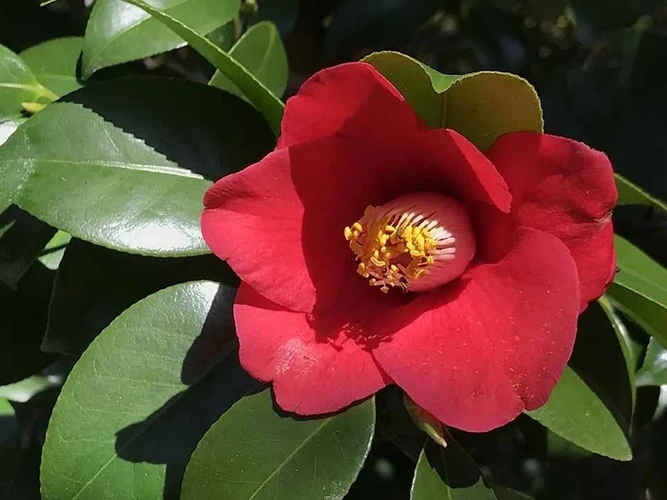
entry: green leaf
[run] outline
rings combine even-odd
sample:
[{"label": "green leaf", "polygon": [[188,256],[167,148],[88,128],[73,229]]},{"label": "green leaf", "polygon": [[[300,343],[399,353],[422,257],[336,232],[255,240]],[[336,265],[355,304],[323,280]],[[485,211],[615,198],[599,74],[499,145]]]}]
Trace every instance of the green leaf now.
[{"label": "green leaf", "polygon": [[658,386],[667,384],[667,350],[660,344],[656,338],[652,338],[649,342],[643,364],[641,368],[637,373],[637,386]]},{"label": "green leaf", "polygon": [[17,207],[13,205],[0,213],[0,280],[14,289],[18,282],[42,252],[45,246],[57,231],[48,225]]},{"label": "green leaf", "polygon": [[21,102],[35,101],[41,97],[53,99],[58,97],[40,84],[26,63],[16,54],[0,44],[0,122],[19,117],[22,110]]},{"label": "green leaf", "polygon": [[667,270],[629,242],[620,236],[615,236],[615,244],[619,270],[614,281],[607,291],[607,295],[613,300],[615,306],[629,316],[650,334],[664,344],[667,344]]},{"label": "green leaf", "polygon": [[15,436],[18,430],[18,424],[13,406],[7,399],[0,398],[0,446],[4,445],[9,440]]},{"label": "green leaf", "polygon": [[203,195],[213,180],[251,164],[269,152],[274,143],[273,135],[256,111],[238,98],[204,85],[175,80],[153,79],[125,79],[106,82],[81,89],[62,98],[67,101],[54,103],[23,124],[0,149],[0,199],[6,199],[47,223],[78,238],[121,251],[158,256],[183,256],[209,253],[199,229]]},{"label": "green leaf", "polygon": [[[141,10],[118,0],[97,0],[90,15],[85,34],[82,63],[82,73],[85,80],[101,68],[147,57],[185,45],[187,41]],[[197,33],[204,35],[227,23],[239,12],[240,0],[149,0],[151,6],[164,12],[175,19],[188,25]]]},{"label": "green leaf", "polygon": [[482,150],[488,149],[499,136],[507,132],[529,130],[542,132],[543,126],[541,105],[535,90],[527,81],[513,74],[489,71],[458,75],[443,75],[410,57],[396,52],[377,52],[362,59],[371,64],[399,90],[421,118],[432,128],[451,128],[462,134]]},{"label": "green leaf", "polygon": [[45,390],[58,385],[57,377],[53,377],[41,375],[34,375],[27,378],[11,384],[0,386],[0,398],[5,398],[8,400],[23,403],[28,401],[35,395]]},{"label": "green leaf", "polygon": [[357,405],[335,416],[321,419],[299,419],[277,413],[269,389],[252,396],[247,396],[237,403],[212,426],[197,447],[187,467],[183,483],[182,500],[193,500],[221,498],[227,500],[294,499],[311,498],[342,499],[357,476],[369,451],[374,431],[375,410],[373,399]]},{"label": "green leaf", "polygon": [[587,450],[612,458],[626,461],[632,459],[632,453],[626,437],[622,429],[617,422],[612,412],[578,374],[567,365],[561,378],[553,390],[548,402],[540,408],[526,413],[556,434]]},{"label": "green leaf", "polygon": [[65,37],[50,40],[34,46],[20,53],[20,56],[32,71],[39,82],[60,97],[81,87],[77,79],[77,66],[83,43],[83,37]]},{"label": "green leaf", "polygon": [[234,289],[209,282],[193,282],[167,288],[135,304],[115,320],[91,345],[74,367],[63,387],[50,420],[42,455],[41,476],[42,496],[44,500],[62,499],[97,500],[128,498],[179,498],[183,470],[197,443],[213,422],[256,383],[243,374],[236,356],[231,307],[235,293]]},{"label": "green leaf", "polygon": [[533,498],[529,495],[507,487],[494,485],[493,489],[496,496],[497,500],[533,500]]},{"label": "green leaf", "polygon": [[[244,66],[253,76],[275,95],[279,97],[284,93],[288,78],[288,62],[284,46],[275,25],[267,21],[263,21],[250,27],[229,51],[229,55]],[[208,84],[235,94],[242,98],[246,98],[245,94],[220,71],[216,72]]]},{"label": "green leaf", "polygon": [[537,410],[526,413],[557,435],[586,450],[620,460],[630,460],[631,452],[626,438],[632,417],[634,401],[633,369],[629,355],[625,349],[624,340],[606,306],[593,301],[579,318],[577,335],[573,353],[561,379],[555,387],[547,404]]},{"label": "green leaf", "polygon": [[67,247],[57,276],[49,310],[49,322],[42,346],[43,351],[78,356],[86,349],[93,339],[123,311],[136,302],[165,287],[189,281],[208,279],[235,285],[237,279],[227,265],[213,255],[178,258],[147,257],[118,252],[75,239]]},{"label": "green leaf", "polygon": [[628,431],[632,417],[634,397],[634,368],[631,364],[630,356],[626,349],[625,342],[615,323],[618,319],[612,317],[609,309],[598,302],[592,302],[579,318],[577,335],[573,352],[568,364],[590,387],[612,412],[622,429]]},{"label": "green leaf", "polygon": [[[22,117],[15,117],[5,121],[0,121],[0,146],[5,143],[8,138],[13,134],[20,125],[26,121],[26,118]],[[0,201],[0,207],[2,207],[2,201]]]},{"label": "green leaf", "polygon": [[615,174],[616,185],[618,192],[618,205],[636,204],[652,206],[667,211],[667,204],[659,199],[652,196],[638,186],[623,177],[619,174]]},{"label": "green leaf", "polygon": [[411,491],[411,500],[439,500],[445,498],[451,500],[497,500],[493,490],[486,485],[478,467],[466,452],[452,437],[448,436],[446,440],[448,444],[447,448],[442,448],[430,440],[427,441],[419,457],[415,471]]},{"label": "green leaf", "polygon": [[43,251],[39,257],[39,261],[47,268],[53,270],[57,270],[64,255],[65,249],[67,246],[71,239],[71,235],[62,231],[58,231],[45,246]]},{"label": "green leaf", "polygon": [[241,90],[248,99],[264,116],[275,133],[279,132],[284,105],[277,96],[272,93],[269,89],[252,75],[245,67],[190,26],[170,15],[155,8],[141,0],[122,0],[144,10],[188,42],[190,46],[207,60]]}]

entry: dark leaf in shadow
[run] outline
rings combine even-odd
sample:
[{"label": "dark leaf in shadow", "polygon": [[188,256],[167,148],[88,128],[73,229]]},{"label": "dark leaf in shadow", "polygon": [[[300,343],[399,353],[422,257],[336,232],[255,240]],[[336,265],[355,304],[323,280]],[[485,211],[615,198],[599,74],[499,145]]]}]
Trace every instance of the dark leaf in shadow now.
[{"label": "dark leaf in shadow", "polygon": [[259,160],[271,150],[275,143],[275,137],[259,112],[246,102],[231,94],[209,86],[175,79],[144,77],[134,77],[95,83],[63,97],[60,101],[78,103],[91,110],[119,128],[139,138],[180,166],[214,181],[225,175],[239,170]]},{"label": "dark leaf in shadow", "polygon": [[46,328],[48,303],[52,288],[55,273],[47,269],[39,263],[35,263],[19,282],[15,291],[0,282],[0,304],[2,304],[2,314],[0,320],[0,386],[21,380],[39,371],[54,360],[55,356],[41,352],[40,345]]},{"label": "dark leaf in shadow", "polygon": [[236,286],[239,280],[225,263],[212,255],[177,258],[161,258],[127,254],[74,239],[69,244],[59,268],[49,312],[49,323],[42,347],[46,351],[79,356],[93,339],[123,311],[136,302],[161,289],[174,284],[203,279],[207,279]]},{"label": "dark leaf in shadow", "polygon": [[0,280],[14,289],[19,280],[28,270],[31,264],[35,261],[51,238],[55,234],[56,230],[14,205],[12,205],[0,213]]}]

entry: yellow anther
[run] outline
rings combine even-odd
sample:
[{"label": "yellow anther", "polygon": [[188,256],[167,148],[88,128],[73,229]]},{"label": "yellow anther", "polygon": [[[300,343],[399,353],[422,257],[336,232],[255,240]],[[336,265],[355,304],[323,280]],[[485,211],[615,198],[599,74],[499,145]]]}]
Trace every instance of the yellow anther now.
[{"label": "yellow anther", "polygon": [[358,274],[369,279],[370,286],[379,286],[382,292],[387,293],[390,287],[399,287],[404,291],[408,291],[410,280],[417,280],[427,274],[427,268],[435,262],[435,257],[429,253],[438,246],[432,232],[434,224],[412,212],[388,215],[384,214],[377,219],[373,219],[374,207],[368,207],[361,220],[344,229],[344,235],[359,262],[357,269]]}]

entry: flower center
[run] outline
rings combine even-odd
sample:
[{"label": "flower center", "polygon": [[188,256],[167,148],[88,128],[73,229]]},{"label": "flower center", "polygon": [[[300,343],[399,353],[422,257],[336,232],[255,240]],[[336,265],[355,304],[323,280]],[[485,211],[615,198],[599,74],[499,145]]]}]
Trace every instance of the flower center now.
[{"label": "flower center", "polygon": [[351,226],[345,228],[344,235],[359,262],[357,272],[369,281],[370,286],[379,286],[381,291],[387,293],[390,287],[400,287],[404,292],[429,290],[451,281],[461,275],[467,267],[475,254],[475,238],[469,218],[463,205],[450,197],[436,193],[414,193],[399,197],[381,206],[368,206],[361,218]]}]

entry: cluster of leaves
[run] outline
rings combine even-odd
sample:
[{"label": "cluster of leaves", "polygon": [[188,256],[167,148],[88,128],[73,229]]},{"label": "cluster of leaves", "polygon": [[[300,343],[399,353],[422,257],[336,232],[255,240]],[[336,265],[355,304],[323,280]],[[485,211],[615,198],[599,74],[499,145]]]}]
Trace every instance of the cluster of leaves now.
[{"label": "cluster of leaves", "polygon": [[[575,352],[547,405],[491,435],[445,434],[446,448],[439,447],[413,426],[400,395],[391,389],[340,414],[319,419],[299,420],[275,410],[269,390],[249,378],[238,365],[231,310],[237,279],[228,267],[210,255],[198,229],[203,194],[213,181],[257,161],[273,148],[283,109],[282,97],[288,82],[287,57],[280,33],[290,30],[292,16],[275,16],[269,1],[250,17],[254,2],[202,0],[96,0],[83,37],[53,39],[17,54],[0,45],[0,180],[0,332],[3,342],[0,382],[0,494],[21,495],[22,468],[41,463],[41,494],[44,499],[133,497],[138,498],[352,498],[363,479],[354,484],[372,448],[388,443],[416,461],[411,492],[412,499],[449,498],[508,499],[525,497],[505,484],[539,493],[541,487],[505,478],[484,452],[484,442],[498,444],[507,433],[519,432],[523,440],[553,459],[581,460],[594,454],[629,462],[643,430],[654,419],[657,397],[646,403],[637,388],[667,385],[667,271],[626,239],[617,236],[619,273],[606,296],[581,315]],[[463,79],[444,75],[398,52],[381,52],[365,59],[386,74],[430,126],[451,126],[473,137],[480,132],[465,111],[504,94],[533,102],[536,98],[522,80],[480,75]],[[86,80],[104,68],[168,51],[187,44],[216,70],[207,85],[184,80],[151,77]],[[346,43],[357,46],[378,20],[390,22],[385,9],[368,9],[360,22],[351,2],[339,3],[324,40],[333,58],[345,57]],[[57,397],[40,456],[16,459],[26,447],[24,414],[39,397]],[[662,212],[666,204],[618,175],[619,205],[644,205]],[[398,2],[391,11],[401,13],[401,23],[422,23],[437,10],[436,2]],[[502,130],[521,120],[543,120],[510,106],[502,112],[494,111],[492,127]],[[449,92],[456,92],[461,109],[438,115]]]}]

